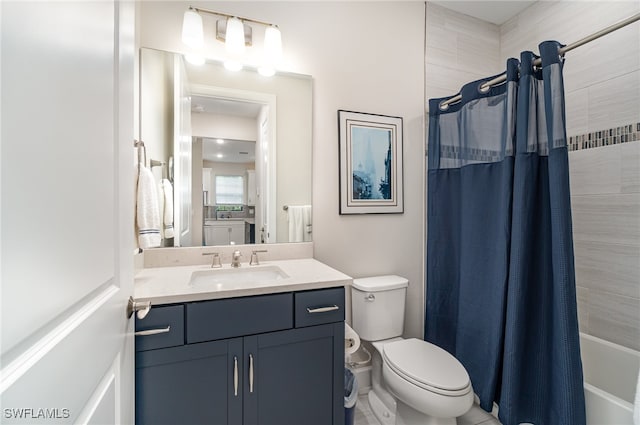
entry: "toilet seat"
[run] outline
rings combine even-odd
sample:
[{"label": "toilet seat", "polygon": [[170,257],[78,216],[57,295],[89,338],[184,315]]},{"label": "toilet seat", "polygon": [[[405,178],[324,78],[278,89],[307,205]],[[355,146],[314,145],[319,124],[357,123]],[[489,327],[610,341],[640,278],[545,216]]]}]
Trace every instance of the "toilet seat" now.
[{"label": "toilet seat", "polygon": [[392,371],[404,379],[421,388],[445,396],[456,397],[468,394],[472,389],[468,374],[460,362],[448,352],[433,344],[415,338],[391,342],[383,346],[383,359]]}]

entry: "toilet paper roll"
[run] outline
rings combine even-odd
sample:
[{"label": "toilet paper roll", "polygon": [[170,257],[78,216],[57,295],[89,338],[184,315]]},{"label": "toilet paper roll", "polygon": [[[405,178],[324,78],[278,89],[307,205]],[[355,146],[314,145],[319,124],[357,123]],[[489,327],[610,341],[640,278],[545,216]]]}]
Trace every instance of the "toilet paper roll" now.
[{"label": "toilet paper roll", "polygon": [[360,346],[360,339],[357,333],[345,322],[345,354],[352,354],[356,352]]}]

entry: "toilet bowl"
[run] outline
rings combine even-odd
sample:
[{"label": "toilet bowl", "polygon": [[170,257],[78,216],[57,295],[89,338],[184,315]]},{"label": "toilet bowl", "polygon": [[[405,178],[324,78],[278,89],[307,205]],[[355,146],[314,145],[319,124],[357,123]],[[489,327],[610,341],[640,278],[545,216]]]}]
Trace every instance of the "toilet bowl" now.
[{"label": "toilet bowl", "polygon": [[424,341],[416,339],[408,339],[383,345],[383,378],[390,393],[397,399],[396,424],[410,425],[443,424],[456,424],[456,417],[463,415],[472,407],[474,397],[468,374],[460,362],[443,349]]},{"label": "toilet bowl", "polygon": [[372,387],[369,399],[373,413],[383,425],[456,425],[456,416],[461,416],[472,407],[474,396],[468,373],[457,359],[444,350],[430,343],[417,339],[400,339],[403,330],[405,297],[408,281],[398,276],[380,276],[371,278],[355,279],[352,286],[353,327],[362,340],[370,342],[376,350],[373,354]]}]

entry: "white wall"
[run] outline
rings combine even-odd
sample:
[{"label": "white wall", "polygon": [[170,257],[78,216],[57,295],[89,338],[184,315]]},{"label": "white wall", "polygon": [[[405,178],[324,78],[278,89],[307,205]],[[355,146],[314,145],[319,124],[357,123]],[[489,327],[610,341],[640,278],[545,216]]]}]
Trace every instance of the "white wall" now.
[{"label": "white wall", "polygon": [[[284,37],[285,29],[296,35],[287,42],[299,46],[296,57],[305,67],[301,70],[314,76],[313,151],[313,235],[316,258],[354,277],[360,277],[384,274],[397,274],[407,277],[411,283],[408,290],[405,335],[422,337],[424,309],[423,261],[424,147],[424,4],[415,2],[342,2],[338,3],[289,3],[281,18],[286,21],[281,25]],[[338,214],[338,144],[337,113],[339,109],[404,117],[404,215],[387,215],[342,216]]]},{"label": "white wall", "polygon": [[198,137],[218,138],[229,139],[253,141],[257,140],[257,130],[256,119],[211,113],[191,113],[192,132],[193,136]]},{"label": "white wall", "polygon": [[[140,80],[141,117],[140,115],[141,131],[140,138],[144,141],[147,155],[146,162],[147,167],[151,159],[168,162],[169,157],[173,155],[173,58],[158,51],[147,50],[142,52],[141,61],[144,65],[141,69],[142,74]],[[153,168],[154,176],[158,182],[162,177],[161,167]]]},{"label": "white wall", "polygon": [[[405,334],[409,336],[422,336],[424,308],[423,274],[424,198],[424,39],[425,21],[424,2],[193,2],[194,5],[278,23],[283,35],[284,65],[287,71],[313,75],[313,158],[312,162],[313,178],[313,215],[315,258],[355,277],[394,273],[407,277],[410,281]],[[338,142],[337,109],[398,116],[404,118],[404,169],[405,197],[404,214],[390,215],[339,216],[338,211]],[[141,46],[173,51],[186,51],[180,40],[181,20],[188,3],[158,2],[142,2]],[[261,31],[254,30],[255,43],[261,43]]]}]

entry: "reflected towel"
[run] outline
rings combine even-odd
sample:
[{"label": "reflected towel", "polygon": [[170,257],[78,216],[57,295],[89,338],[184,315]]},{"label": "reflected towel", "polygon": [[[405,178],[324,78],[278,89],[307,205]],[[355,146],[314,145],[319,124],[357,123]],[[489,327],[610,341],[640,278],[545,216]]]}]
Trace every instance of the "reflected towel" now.
[{"label": "reflected towel", "polygon": [[154,177],[150,169],[141,165],[139,168],[139,172],[137,190],[137,209],[136,216],[138,228],[138,241],[140,248],[144,249],[156,247],[159,247],[161,242],[160,227],[160,218],[157,188]]},{"label": "reflected towel", "polygon": [[302,242],[311,241],[311,205],[303,205],[301,206],[289,206],[288,209],[289,235],[289,242]]},{"label": "reflected towel", "polygon": [[174,237],[173,218],[173,189],[169,179],[162,179],[159,185],[159,215],[162,219],[161,237],[164,239],[169,239]]}]

